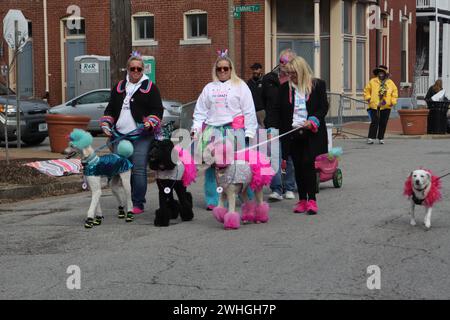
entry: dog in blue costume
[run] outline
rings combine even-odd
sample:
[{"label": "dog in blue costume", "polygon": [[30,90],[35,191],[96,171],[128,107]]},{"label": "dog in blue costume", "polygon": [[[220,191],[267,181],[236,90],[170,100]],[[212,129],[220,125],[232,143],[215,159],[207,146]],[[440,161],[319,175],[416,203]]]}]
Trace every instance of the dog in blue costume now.
[{"label": "dog in blue costume", "polygon": [[111,189],[119,204],[119,218],[124,218],[127,211],[126,218],[127,223],[133,221],[133,215],[131,212],[133,206],[131,195],[131,169],[133,165],[128,159],[134,152],[131,142],[124,140],[120,141],[117,150],[117,154],[114,153],[100,156],[97,155],[92,147],[93,138],[90,133],[80,129],[74,129],[70,135],[70,142],[69,146],[71,153],[76,153],[80,154],[83,167],[83,173],[86,178],[89,187],[92,193],[91,203],[87,213],[87,217],[85,224],[85,228],[91,228],[95,225],[100,225],[104,217],[100,205],[100,198],[102,193],[101,186],[101,177],[108,177],[111,184]]}]

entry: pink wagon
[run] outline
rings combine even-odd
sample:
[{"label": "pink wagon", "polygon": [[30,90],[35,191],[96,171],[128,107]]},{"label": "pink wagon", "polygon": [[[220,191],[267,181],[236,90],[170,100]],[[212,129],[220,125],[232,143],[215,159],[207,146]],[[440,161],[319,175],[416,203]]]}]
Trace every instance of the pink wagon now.
[{"label": "pink wagon", "polygon": [[321,182],[325,182],[333,179],[333,184],[335,188],[342,188],[342,183],[343,177],[341,169],[338,168],[339,162],[338,157],[332,156],[331,159],[328,153],[327,154],[323,154],[316,157],[315,164],[316,173],[317,177],[317,191],[319,191],[319,186]]}]

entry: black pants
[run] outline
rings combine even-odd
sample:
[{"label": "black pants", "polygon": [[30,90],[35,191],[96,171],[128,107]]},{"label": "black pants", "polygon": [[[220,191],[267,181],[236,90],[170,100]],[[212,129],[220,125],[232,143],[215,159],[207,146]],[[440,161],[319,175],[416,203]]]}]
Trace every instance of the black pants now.
[{"label": "black pants", "polygon": [[295,131],[293,140],[290,147],[290,154],[292,158],[295,172],[295,177],[300,200],[316,200],[315,194],[318,192],[317,188],[315,164],[315,160],[309,149],[309,141],[306,136],[307,133],[300,135]]},{"label": "black pants", "polygon": [[371,123],[370,125],[368,138],[373,139],[379,138],[378,139],[383,141],[386,130],[391,110],[389,109],[382,110],[378,110],[370,109],[369,111],[370,113]]}]

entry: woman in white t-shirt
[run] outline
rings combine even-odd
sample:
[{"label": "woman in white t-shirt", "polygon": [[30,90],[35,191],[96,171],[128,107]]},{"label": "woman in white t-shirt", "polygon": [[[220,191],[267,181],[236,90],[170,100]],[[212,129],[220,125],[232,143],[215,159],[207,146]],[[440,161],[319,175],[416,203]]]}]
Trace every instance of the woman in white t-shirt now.
[{"label": "woman in white t-shirt", "polygon": [[[215,136],[224,136],[227,130],[233,130],[235,135],[241,134],[245,136],[246,140],[254,138],[258,127],[253,98],[251,92],[246,83],[237,76],[235,70],[233,63],[225,51],[220,53],[213,66],[212,75],[213,81],[206,85],[198,99],[195,108],[193,118],[192,134],[195,135],[202,133],[201,146],[201,152],[211,140],[210,137]],[[205,174],[205,199],[208,210],[212,210],[218,203],[219,197],[217,191],[216,181],[214,168],[209,168]]]}]

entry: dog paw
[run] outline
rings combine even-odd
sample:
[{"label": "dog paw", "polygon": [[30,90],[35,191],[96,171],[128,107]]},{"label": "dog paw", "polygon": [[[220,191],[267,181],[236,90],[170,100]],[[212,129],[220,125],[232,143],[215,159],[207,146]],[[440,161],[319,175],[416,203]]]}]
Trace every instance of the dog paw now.
[{"label": "dog paw", "polygon": [[425,226],[428,231],[431,227],[431,223],[427,221],[426,220],[425,225]]},{"label": "dog paw", "polygon": [[411,226],[416,226],[416,224],[417,224],[415,220],[411,220],[410,223]]}]

